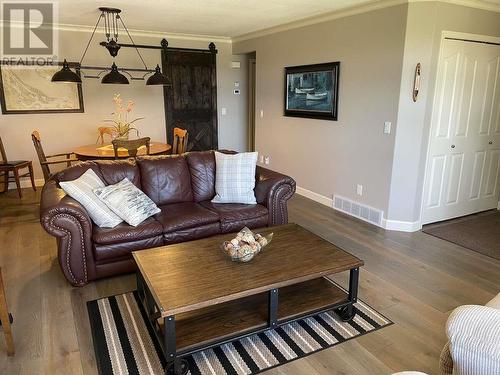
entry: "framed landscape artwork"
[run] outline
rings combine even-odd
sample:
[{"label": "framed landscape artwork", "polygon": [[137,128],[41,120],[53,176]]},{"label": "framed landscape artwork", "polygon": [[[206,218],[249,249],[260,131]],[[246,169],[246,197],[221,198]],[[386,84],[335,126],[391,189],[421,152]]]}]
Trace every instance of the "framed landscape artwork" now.
[{"label": "framed landscape artwork", "polygon": [[[57,113],[80,112],[84,112],[82,90],[81,85],[74,83],[56,83],[50,81],[54,73],[60,70],[60,66],[42,66],[26,65],[22,66],[0,65],[0,103],[3,114]],[[74,63],[69,66],[75,68],[77,64]]]},{"label": "framed landscape artwork", "polygon": [[332,120],[336,121],[338,116],[338,100],[339,72],[340,62],[329,63],[289,67],[285,67],[285,92],[284,115],[288,116]]}]

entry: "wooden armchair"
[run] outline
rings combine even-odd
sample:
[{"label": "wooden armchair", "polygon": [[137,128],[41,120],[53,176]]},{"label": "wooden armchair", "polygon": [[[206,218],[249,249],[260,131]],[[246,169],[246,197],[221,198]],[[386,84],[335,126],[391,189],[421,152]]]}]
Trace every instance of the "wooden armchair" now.
[{"label": "wooden armchair", "polygon": [[109,135],[112,140],[114,138],[115,132],[114,128],[110,127],[106,127],[102,126],[104,127],[98,127],[98,133],[99,135],[96,142],[97,143],[98,143],[100,139],[101,146],[102,145],[104,144],[104,135]]},{"label": "wooden armchair", "polygon": [[[50,155],[45,155],[41,143],[41,138],[39,132],[35,130],[31,135],[34,146],[38,156],[41,167],[44,177],[45,183],[49,180],[52,174],[51,174],[49,166],[51,165],[65,163],[68,167],[72,165],[70,163],[78,161],[73,155],[73,153],[65,153]],[[66,157],[62,160],[55,160],[51,161],[47,159],[56,158],[57,157]]]},{"label": "wooden armchair", "polygon": [[187,130],[176,127],[173,130],[173,139],[172,154],[181,154],[186,152],[187,151],[188,139],[188,134]]},{"label": "wooden armchair", "polygon": [[146,148],[146,155],[150,155],[150,137],[146,137],[133,140],[122,140],[116,139],[112,141],[114,151],[115,159],[119,158],[118,148],[123,148],[127,150],[130,157],[136,157],[137,154],[140,147],[145,146]]}]

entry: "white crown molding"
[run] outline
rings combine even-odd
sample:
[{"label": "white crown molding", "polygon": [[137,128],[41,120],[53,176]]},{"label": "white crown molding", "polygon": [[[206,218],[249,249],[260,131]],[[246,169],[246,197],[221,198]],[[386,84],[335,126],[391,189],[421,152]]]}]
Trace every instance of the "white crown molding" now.
[{"label": "white crown molding", "polygon": [[[136,29],[129,29],[130,34],[134,36],[143,37],[156,37],[160,39],[166,38],[167,40],[170,39],[186,40],[197,41],[216,42],[223,43],[231,43],[231,38],[222,36],[202,35],[192,34],[163,32],[146,30]],[[56,26],[57,30],[64,31],[69,31],[84,32],[91,33],[94,27],[92,26],[79,25],[65,24],[58,24],[54,26]]]},{"label": "white crown molding", "polygon": [[496,12],[500,12],[500,4],[491,2],[486,0],[408,0],[409,3],[428,2],[439,2],[468,7],[489,11]]},{"label": "white crown molding", "polygon": [[[198,41],[224,43],[231,43],[232,41],[230,37],[206,35],[202,35],[178,33],[165,33],[157,31],[142,30],[136,29],[129,29],[130,35],[137,37],[145,37],[163,39],[163,38],[170,39]],[[92,33],[94,26],[63,24],[55,24],[54,27],[59,31],[66,31]],[[20,22],[11,22],[10,25],[16,28],[24,27],[24,23]],[[4,21],[0,19],[0,28],[4,27]],[[99,26],[98,30],[102,31],[103,28]]]},{"label": "white crown molding", "polygon": [[318,15],[294,21],[268,28],[244,34],[232,38],[233,43],[239,42],[264,36],[271,34],[320,23],[332,20],[346,17],[388,7],[404,4],[408,2],[408,0],[380,0],[376,2],[372,2],[339,10]]},{"label": "white crown molding", "polygon": [[303,19],[248,33],[237,36],[232,38],[232,42],[235,43],[268,35],[280,32],[320,23],[332,20],[360,14],[376,10],[409,3],[430,2],[439,2],[469,7],[496,12],[500,12],[500,4],[497,4],[482,0],[380,0],[376,2],[372,2],[356,6],[323,14]]}]

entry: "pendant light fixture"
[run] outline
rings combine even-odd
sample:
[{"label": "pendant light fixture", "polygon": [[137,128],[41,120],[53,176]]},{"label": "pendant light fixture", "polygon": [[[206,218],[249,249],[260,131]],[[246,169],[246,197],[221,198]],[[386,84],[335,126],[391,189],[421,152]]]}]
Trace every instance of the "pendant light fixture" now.
[{"label": "pendant light fixture", "polygon": [[65,58],[62,69],[54,74],[52,78],[52,82],[74,83],[81,84],[82,82],[80,76],[71,70],[68,63]]},{"label": "pendant light fixture", "polygon": [[129,81],[126,76],[125,76],[119,72],[117,67],[115,63],[113,62],[111,69],[112,70],[108,73],[102,78],[101,83],[106,84],[129,84]]},{"label": "pendant light fixture", "polygon": [[[144,69],[133,69],[131,70],[147,72],[142,79],[144,79],[147,75],[153,73],[147,80],[146,85],[169,85],[170,83],[167,77],[161,71],[158,64],[154,71],[148,69],[146,64],[131,36],[120,15],[121,10],[116,8],[100,7],[99,9],[101,13],[99,17],[79,63],[81,69],[86,68],[82,64],[97,29],[102,20],[104,20],[104,30],[106,41],[99,43],[106,48],[113,59],[117,56],[121,46],[118,42],[119,34],[119,24],[121,24],[136,51],[139,58],[144,66]],[[120,72],[120,70],[130,75],[126,70],[119,69],[114,60],[110,69],[105,69],[95,77],[99,77],[102,73],[107,72],[102,78],[101,83],[106,84],[129,84],[128,78]],[[66,60],[64,60],[62,69],[54,74],[52,78],[52,82],[64,82],[81,84],[81,79],[79,75],[71,70]],[[141,79],[136,77],[131,79]]]}]

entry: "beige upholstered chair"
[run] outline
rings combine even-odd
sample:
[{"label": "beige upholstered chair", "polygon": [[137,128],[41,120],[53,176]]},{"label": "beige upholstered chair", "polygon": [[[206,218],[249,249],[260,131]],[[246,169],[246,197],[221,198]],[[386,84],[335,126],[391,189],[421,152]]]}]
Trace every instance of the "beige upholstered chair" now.
[{"label": "beige upholstered chair", "polygon": [[446,332],[449,340],[442,351],[440,361],[440,367],[442,375],[481,375],[500,374],[500,293],[485,306],[471,305],[460,306],[453,311],[448,319],[446,326]]}]

